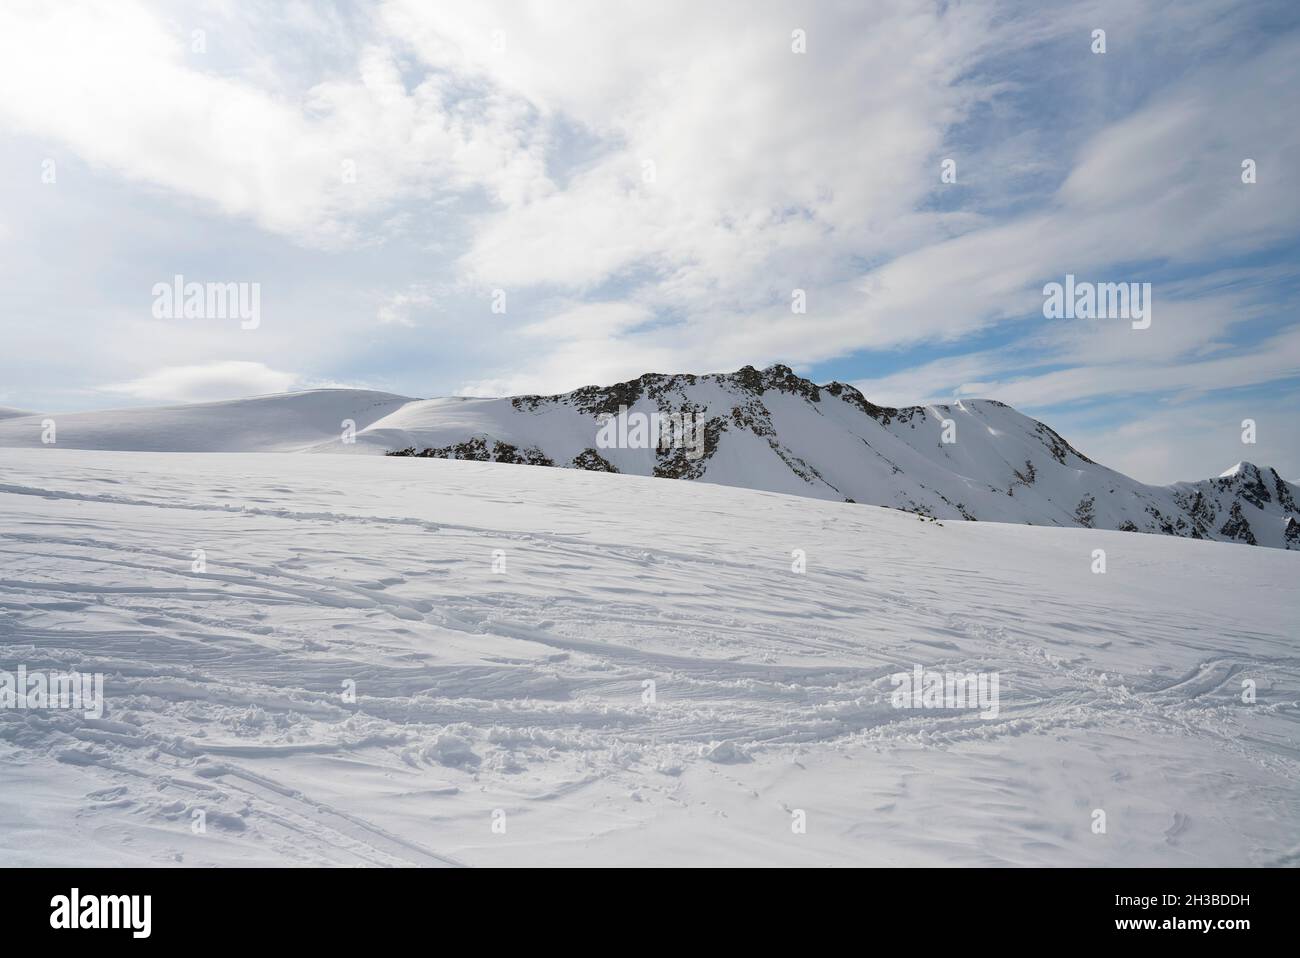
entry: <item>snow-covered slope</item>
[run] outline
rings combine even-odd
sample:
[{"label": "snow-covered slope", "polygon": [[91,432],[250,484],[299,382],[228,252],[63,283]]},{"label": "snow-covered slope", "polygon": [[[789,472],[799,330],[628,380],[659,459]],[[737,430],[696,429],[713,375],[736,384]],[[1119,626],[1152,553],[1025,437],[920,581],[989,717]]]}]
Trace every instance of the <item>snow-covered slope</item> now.
[{"label": "snow-covered slope", "polygon": [[[5,865],[420,864],[1294,865],[1300,862],[1300,764],[1295,747],[1300,681],[1295,645],[1300,557],[1285,552],[1087,529],[923,520],[903,512],[696,483],[484,463],[345,456],[159,454],[7,449],[0,478],[0,670],[75,670],[104,674],[105,714],[0,708],[0,859]],[[999,677],[1000,713],[893,707],[893,675],[919,667]],[[1094,549],[1108,553],[1107,573],[1094,575]]]},{"label": "snow-covered slope", "polygon": [[42,447],[45,421],[52,419],[56,429],[54,447],[130,451],[297,451],[318,445],[326,437],[340,438],[343,420],[352,419],[359,430],[410,401],[409,397],[367,390],[321,389],[218,402],[52,415],[27,413],[0,419],[0,447]]},{"label": "snow-covered slope", "polygon": [[[1300,489],[1270,469],[1243,462],[1221,477],[1165,487],[1146,485],[1091,461],[1048,426],[993,400],[967,400],[948,405],[889,408],[873,405],[853,387],[839,383],[818,386],[780,366],[707,376],[650,374],[612,387],[587,387],[564,395],[484,399],[407,400],[390,394],[327,390],[227,403],[57,417],[58,446],[78,448],[235,451],[404,452],[411,455],[538,464],[677,478],[903,509],[935,517],[1138,531],[1300,549]],[[696,459],[681,448],[606,448],[600,441],[603,418],[620,412],[698,416],[701,455]],[[0,420],[0,446],[40,445],[42,416]],[[355,421],[355,443],[343,440],[342,420]]]}]

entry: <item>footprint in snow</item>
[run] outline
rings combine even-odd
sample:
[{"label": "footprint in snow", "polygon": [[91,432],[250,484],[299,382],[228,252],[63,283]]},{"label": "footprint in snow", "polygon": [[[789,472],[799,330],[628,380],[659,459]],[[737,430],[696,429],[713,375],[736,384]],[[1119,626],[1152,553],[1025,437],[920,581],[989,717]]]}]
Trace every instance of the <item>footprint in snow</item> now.
[{"label": "footprint in snow", "polygon": [[1179,844],[1179,839],[1187,830],[1190,826],[1190,818],[1182,812],[1175,812],[1174,817],[1173,824],[1164,832],[1166,843],[1170,845],[1175,846]]}]

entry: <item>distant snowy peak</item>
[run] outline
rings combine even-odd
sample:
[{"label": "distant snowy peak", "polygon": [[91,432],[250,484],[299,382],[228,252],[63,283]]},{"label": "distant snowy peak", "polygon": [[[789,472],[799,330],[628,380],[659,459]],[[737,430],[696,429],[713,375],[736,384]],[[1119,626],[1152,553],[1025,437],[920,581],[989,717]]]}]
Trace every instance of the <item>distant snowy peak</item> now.
[{"label": "distant snowy peak", "polygon": [[1246,461],[1240,461],[1220,474],[1219,478],[1227,478],[1237,475],[1247,469],[1258,469],[1253,464]]},{"label": "distant snowy peak", "polygon": [[[197,405],[52,415],[58,436],[51,448],[209,452],[261,451],[382,454],[539,465],[689,480],[900,509],[935,519],[961,519],[1144,532],[1300,550],[1300,489],[1271,470],[1244,461],[1216,478],[1165,486],[1148,486],[1092,461],[1052,428],[994,400],[962,400],[951,404],[899,407],[879,406],[845,383],[815,384],[782,365],[710,375],[652,373],[611,386],[587,386],[564,394],[422,400],[363,390],[328,389]],[[42,446],[50,433],[41,414],[0,415],[0,446]]]},{"label": "distant snowy peak", "polygon": [[1181,483],[1171,488],[1190,491],[1182,500],[1195,520],[1205,520],[1198,528],[1203,533],[1221,518],[1226,517],[1215,535],[1205,537],[1300,550],[1300,510],[1297,506],[1300,488],[1286,481],[1272,468],[1262,469],[1249,462],[1241,462],[1217,478],[1194,483]]}]

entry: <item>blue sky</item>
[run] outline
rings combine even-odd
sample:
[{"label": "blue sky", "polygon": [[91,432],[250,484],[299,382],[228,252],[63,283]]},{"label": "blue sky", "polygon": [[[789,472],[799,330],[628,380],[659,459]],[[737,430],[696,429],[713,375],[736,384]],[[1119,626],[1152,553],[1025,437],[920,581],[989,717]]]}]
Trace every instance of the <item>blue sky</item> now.
[{"label": "blue sky", "polygon": [[[1096,0],[1092,2],[596,4],[388,2],[371,4],[5,3],[0,19],[0,404],[45,412],[214,399],[327,385],[363,386],[417,396],[557,391],[657,372],[712,372],[783,361],[813,379],[853,381],[875,402],[899,404],[987,395],[1049,422],[1089,455],[1146,481],[1204,478],[1246,458],[1300,477],[1300,276],[1300,108],[1300,8],[1292,2]],[[1070,273],[1086,281],[1152,283],[1152,328],[1134,331],[1125,320],[1045,320],[1041,287]],[[151,289],[179,273],[189,281],[259,283],[263,308],[256,330],[225,319],[155,319]],[[1240,442],[1245,418],[1258,422],[1256,446]],[[1257,182],[1242,183],[1242,160],[1256,161]],[[791,312],[792,290],[805,290],[807,312]],[[943,160],[956,162],[956,183],[941,182]],[[1095,29],[1105,30],[1106,52],[1093,52]]]}]

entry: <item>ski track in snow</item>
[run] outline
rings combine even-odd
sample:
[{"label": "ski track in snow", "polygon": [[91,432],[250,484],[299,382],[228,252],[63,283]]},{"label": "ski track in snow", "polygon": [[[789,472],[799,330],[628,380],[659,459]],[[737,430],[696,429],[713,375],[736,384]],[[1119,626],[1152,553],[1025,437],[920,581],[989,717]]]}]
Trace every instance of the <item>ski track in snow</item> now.
[{"label": "ski track in snow", "polygon": [[[1300,658],[1295,645],[1297,555],[1280,551],[1102,531],[924,520],[894,511],[701,484],[494,464],[353,457],[2,450],[0,464],[0,669],[103,671],[108,705],[101,720],[66,711],[0,710],[0,864],[726,864],[1300,864]],[[890,675],[912,668],[1000,673],[1001,715],[892,708]],[[1092,549],[1108,550],[1108,574],[1091,574]],[[1107,811],[1107,834],[1092,834],[1092,809]],[[808,834],[791,833],[792,810],[807,812]],[[1242,680],[1257,682],[1257,703],[1241,703]],[[791,550],[806,550],[806,574],[791,571]],[[191,571],[193,549],[206,550],[207,572]],[[506,812],[506,834],[490,830],[494,809]],[[190,830],[195,809],[206,813],[206,833]],[[654,680],[657,701],[642,703],[643,681]],[[344,682],[356,682],[357,702],[343,701]]]}]

